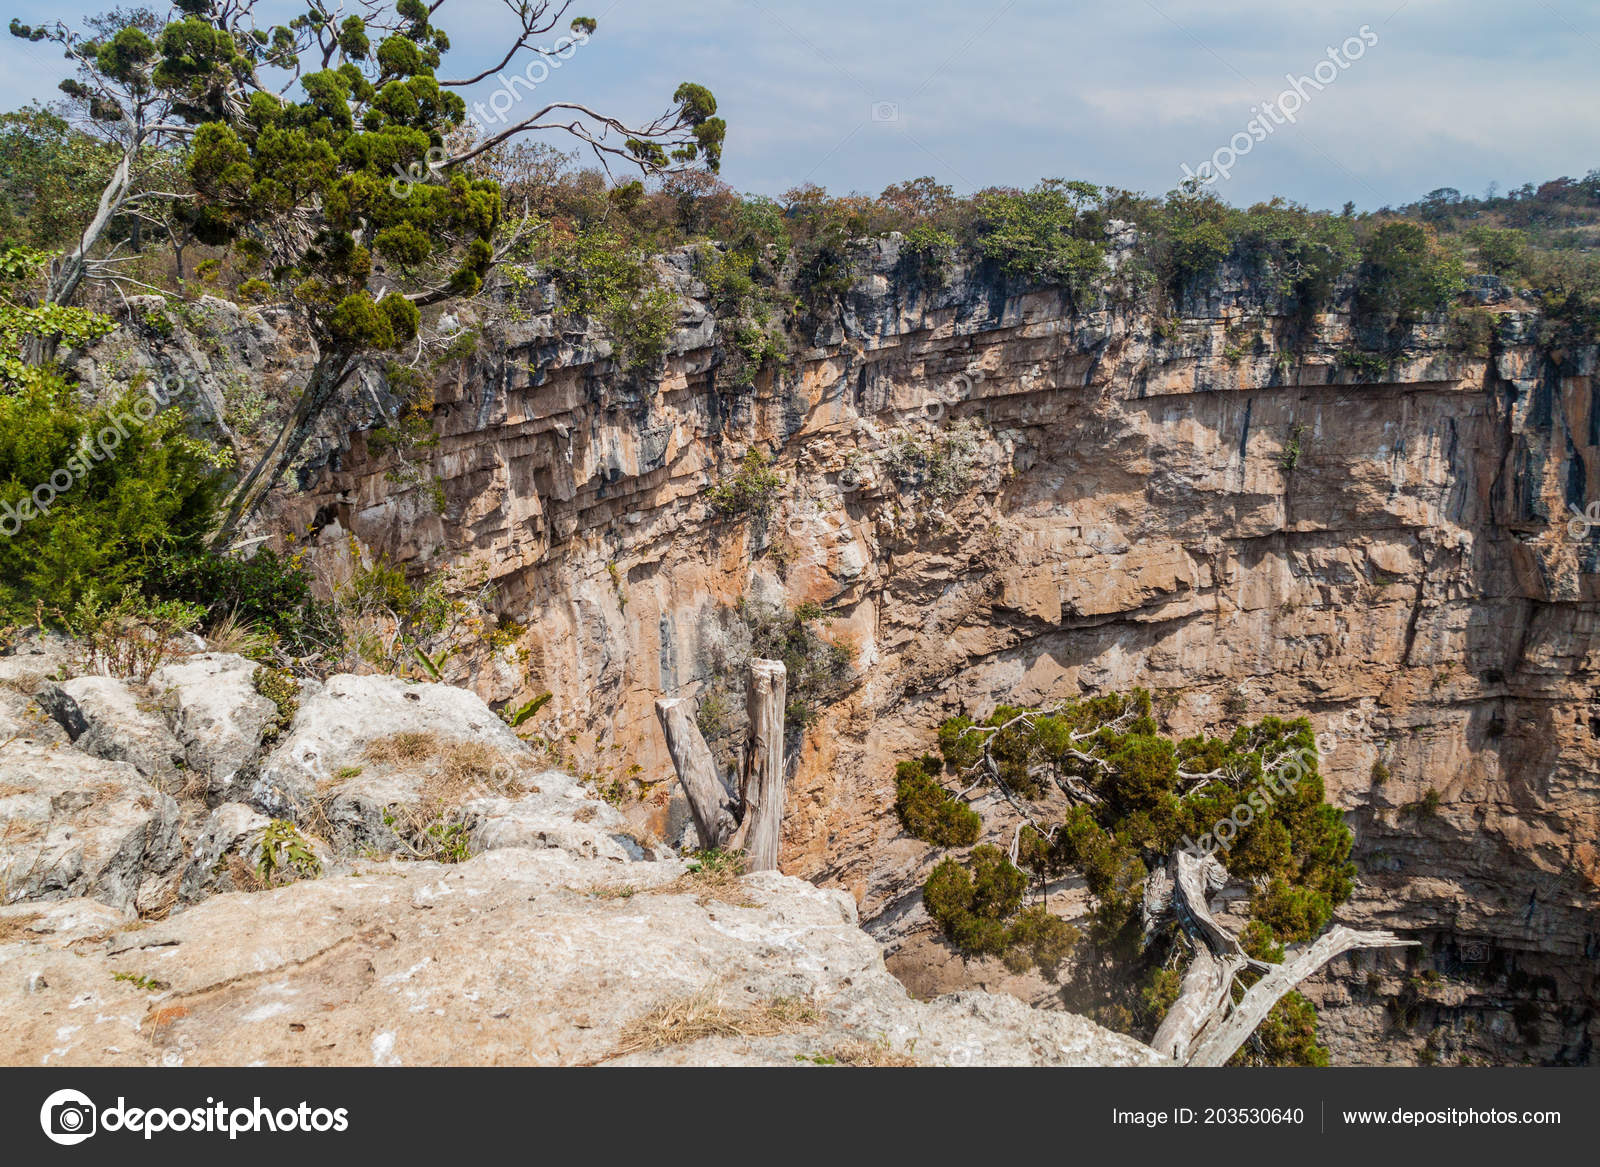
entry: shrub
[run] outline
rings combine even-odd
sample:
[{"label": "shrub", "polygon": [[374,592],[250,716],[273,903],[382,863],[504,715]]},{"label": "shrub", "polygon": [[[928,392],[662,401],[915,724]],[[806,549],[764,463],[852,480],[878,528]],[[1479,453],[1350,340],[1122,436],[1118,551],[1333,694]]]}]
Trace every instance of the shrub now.
[{"label": "shrub", "polygon": [[176,639],[196,627],[203,612],[196,606],[177,601],[152,601],[130,590],[113,604],[93,596],[81,601],[68,613],[56,612],[57,620],[79,641],[85,672],[144,681],[173,653]]},{"label": "shrub", "polygon": [[746,515],[761,520],[769,519],[779,495],[785,485],[785,478],[773,467],[769,454],[754,446],[743,457],[736,472],[710,489],[706,495],[714,510],[725,519]]},{"label": "shrub", "polygon": [[1507,276],[1519,271],[1524,262],[1527,249],[1527,234],[1521,230],[1478,226],[1466,231],[1466,240],[1476,249],[1480,266],[1488,273],[1498,276]]},{"label": "shrub", "polygon": [[1293,299],[1303,316],[1317,311],[1333,299],[1338,280],[1354,263],[1358,252],[1352,219],[1309,212],[1305,208],[1276,199],[1257,205],[1239,215],[1233,229],[1236,251],[1249,270],[1270,281],[1276,293]]},{"label": "shrub", "polygon": [[249,558],[202,549],[160,556],[145,584],[150,592],[205,606],[205,626],[213,628],[226,619],[251,623],[267,629],[290,651],[298,656],[338,642],[339,633],[330,608],[312,597],[309,577],[293,557],[281,557],[269,548],[262,548]]},{"label": "shrub", "polygon": [[649,258],[613,231],[599,226],[581,230],[554,250],[545,262],[561,294],[563,308],[568,314],[599,320],[616,341],[618,363],[628,371],[639,372],[661,360],[679,315],[677,294],[661,283]]},{"label": "shrub", "polygon": [[1033,282],[1061,285],[1076,299],[1082,296],[1105,270],[1105,251],[1097,219],[1085,213],[1099,196],[1099,189],[1087,183],[1054,179],[1043,182],[1029,191],[990,191],[977,197],[972,237],[977,254],[995,264],[1004,274]]},{"label": "shrub", "polygon": [[934,777],[942,768],[943,762],[935,756],[901,761],[896,768],[896,810],[903,827],[914,837],[943,847],[963,847],[975,843],[981,830],[981,818],[976,812],[953,796]]},{"label": "shrub", "polygon": [[1209,276],[1232,251],[1232,243],[1229,234],[1229,209],[1215,195],[1194,186],[1170,194],[1156,221],[1152,246],[1157,270],[1174,299],[1179,298],[1186,286],[1198,279]]},{"label": "shrub", "polygon": [[923,887],[924,907],[954,946],[966,956],[998,956],[1016,973],[1034,966],[1052,977],[1077,940],[1077,931],[1039,905],[1021,908],[1028,877],[997,848],[987,844],[974,847],[966,866],[948,858],[938,863]]},{"label": "shrub", "polygon": [[1398,220],[1383,223],[1363,242],[1356,291],[1356,307],[1362,314],[1408,324],[1418,317],[1443,310],[1465,286],[1461,259],[1441,248],[1432,229],[1420,223]]},{"label": "shrub", "polygon": [[901,488],[912,493],[925,493],[939,499],[953,498],[965,492],[971,481],[971,469],[981,430],[975,422],[963,418],[946,429],[926,438],[910,433],[904,435],[891,445],[883,458],[890,475]]},{"label": "shrub", "polygon": [[321,874],[322,865],[305,838],[290,821],[275,818],[266,828],[261,839],[256,873],[262,885],[270,887],[308,878],[315,878]]},{"label": "shrub", "polygon": [[52,374],[14,394],[0,394],[0,612],[30,612],[36,604],[67,610],[89,597],[113,597],[154,577],[163,556],[197,551],[209,527],[217,492],[220,457],[212,447],[185,434],[181,410],[167,408],[142,423],[134,408],[148,409],[131,394],[103,407],[85,407],[61,377]]},{"label": "shrub", "polygon": [[[1149,1032],[1174,994],[1185,950],[1168,934],[1145,937],[1142,910],[1147,873],[1189,840],[1209,838],[1225,818],[1234,824],[1229,846],[1213,852],[1232,876],[1254,888],[1241,940],[1258,959],[1279,959],[1283,944],[1312,939],[1353,891],[1352,836],[1338,809],[1327,804],[1309,722],[1266,718],[1224,736],[1171,740],[1160,732],[1148,692],[1071,701],[1043,711],[1002,705],[980,722],[957,716],[940,725],[938,739],[944,768],[964,774],[981,765],[1000,779],[1012,801],[1031,800],[1036,823],[1020,831],[1014,863],[993,847],[975,846],[968,867],[951,857],[938,864],[924,888],[925,905],[953,944],[966,955],[999,955],[1013,967],[1056,968],[1075,945],[1067,1002],[1125,1030]],[[941,758],[903,760],[896,770],[897,810],[910,832],[940,842],[942,802],[951,796],[935,781]],[[1030,878],[1041,885],[1069,873],[1081,874],[1092,898],[1085,936],[1069,936],[1042,911],[1023,908],[1021,894]],[[1314,1014],[1309,1029],[1301,1006],[1291,1002],[1275,1014],[1273,1033],[1255,1042],[1250,1056],[1315,1064]],[[1299,778],[1267,783],[1269,764],[1281,775],[1289,757]],[[977,834],[970,826],[944,845],[963,845]],[[1247,802],[1249,816],[1235,814]]]},{"label": "shrub", "polygon": [[274,741],[290,727],[298,711],[301,685],[286,669],[258,666],[252,677],[253,686],[258,693],[272,701],[277,711],[273,721],[266,726],[263,736],[264,743]]}]

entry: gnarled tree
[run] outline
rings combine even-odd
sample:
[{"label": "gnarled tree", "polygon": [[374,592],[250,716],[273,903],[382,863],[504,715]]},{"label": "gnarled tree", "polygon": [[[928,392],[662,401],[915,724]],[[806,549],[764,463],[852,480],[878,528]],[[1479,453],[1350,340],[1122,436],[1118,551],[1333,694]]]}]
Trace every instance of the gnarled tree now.
[{"label": "gnarled tree", "polygon": [[[472,130],[459,89],[566,51],[595,32],[594,19],[568,16],[569,0],[504,0],[514,25],[503,54],[450,77],[443,72],[451,40],[436,20],[451,0],[356,0],[348,7],[310,0],[305,12],[280,25],[259,21],[255,0],[179,0],[165,22],[131,14],[86,37],[62,25],[11,25],[14,35],[60,44],[76,70],[63,86],[94,120],[127,125],[119,137],[123,153],[77,246],[56,264],[47,294],[51,303],[69,303],[85,280],[106,275],[101,243],[111,219],[153,199],[182,196],[140,186],[151,152],[179,142],[197,201],[186,226],[205,244],[229,247],[258,273],[243,289],[296,311],[314,344],[314,364],[280,433],[233,492],[217,541],[225,542],[292,462],[362,355],[409,343],[417,334],[420,309],[475,292],[507,246],[498,185],[474,171],[473,160],[516,136],[550,130],[578,138],[601,158],[618,160],[649,174],[702,165],[717,169],[725,130],[711,92],[691,82],[680,85],[667,112],[637,125],[573,101],[540,101],[493,133]],[[566,23],[566,40],[542,48],[539,41]]]},{"label": "gnarled tree", "polygon": [[[1147,692],[1038,707],[1002,707],[980,724],[962,716],[945,722],[938,731],[941,755],[901,763],[896,785],[901,821],[918,837],[947,845],[974,841],[966,801],[985,795],[1008,824],[1001,843],[974,846],[964,862],[953,856],[939,863],[923,889],[926,910],[963,954],[1000,956],[1015,968],[1035,965],[1053,978],[1064,963],[1072,970],[1063,993],[1069,1004],[1115,1027],[1146,1035],[1156,1049],[1186,1065],[1220,1065],[1231,1060],[1318,1063],[1327,1057],[1315,1041],[1314,1010],[1294,989],[1333,958],[1352,950],[1405,944],[1392,934],[1325,927],[1352,889],[1351,836],[1338,811],[1326,802],[1310,723],[1267,718],[1223,738],[1197,737],[1175,742],[1158,731]],[[1094,901],[1082,939],[1038,902],[1024,907],[1024,891],[1070,874],[1082,874]],[[1237,932],[1212,911],[1212,896],[1236,880],[1250,889],[1248,919]],[[954,790],[937,782],[941,770],[951,776]]]}]

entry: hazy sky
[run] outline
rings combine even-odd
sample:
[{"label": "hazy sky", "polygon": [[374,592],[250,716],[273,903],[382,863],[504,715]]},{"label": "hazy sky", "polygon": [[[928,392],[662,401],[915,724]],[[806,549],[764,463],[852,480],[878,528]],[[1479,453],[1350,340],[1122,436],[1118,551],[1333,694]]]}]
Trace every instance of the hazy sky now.
[{"label": "hazy sky", "polygon": [[[1279,194],[1320,207],[1404,202],[1442,185],[1472,193],[1600,168],[1600,5],[1591,0],[1382,0],[1376,4],[1326,0],[1308,6],[1288,0],[996,0],[903,2],[738,0],[597,0],[572,10],[599,19],[599,31],[539,87],[538,98],[569,98],[641,120],[665,108],[679,80],[696,80],[712,88],[730,125],[723,176],[738,189],[776,195],[802,181],[875,194],[890,182],[929,173],[963,191],[1058,176],[1163,193],[1233,138],[1243,147],[1260,107],[1323,63],[1322,89],[1302,83],[1293,122],[1269,118],[1215,189],[1238,204]],[[448,62],[486,62],[510,27],[499,0],[447,0],[438,17],[456,45]],[[9,108],[52,94],[62,63],[47,47],[0,39],[0,103]],[[13,0],[6,13],[28,20],[78,14],[58,3]],[[268,0],[264,10],[287,16],[297,6]],[[1327,56],[1349,42],[1342,67]]]}]

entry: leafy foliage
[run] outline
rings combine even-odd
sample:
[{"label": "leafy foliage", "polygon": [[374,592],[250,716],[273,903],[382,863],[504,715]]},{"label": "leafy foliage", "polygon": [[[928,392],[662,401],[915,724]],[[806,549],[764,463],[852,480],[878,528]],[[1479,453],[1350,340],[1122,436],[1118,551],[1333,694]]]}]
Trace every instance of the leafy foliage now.
[{"label": "leafy foliage", "polygon": [[0,609],[13,612],[31,611],[36,603],[67,610],[88,597],[114,597],[156,575],[167,556],[198,551],[210,523],[218,473],[215,450],[186,434],[181,411],[168,408],[139,423],[140,395],[130,395],[101,406],[84,406],[74,388],[48,373],[13,395],[0,395],[0,559]]},{"label": "leafy foliage", "polygon": [[648,257],[629,246],[613,231],[598,227],[581,231],[552,255],[547,263],[562,295],[562,309],[570,314],[600,320],[620,345],[619,361],[626,369],[637,371],[653,366],[663,355],[679,315],[678,296],[659,280]]},{"label": "leafy foliage", "polygon": [[940,758],[930,756],[901,761],[896,768],[896,811],[906,831],[918,839],[946,847],[969,846],[976,842],[981,830],[981,817],[937,782],[936,777],[945,765]]},{"label": "leafy foliage", "polygon": [[1105,268],[1104,247],[1099,218],[1085,213],[1100,195],[1099,188],[1085,182],[1051,179],[1026,192],[988,192],[977,197],[973,233],[977,255],[996,264],[1003,273],[1036,282],[1061,285],[1076,297],[1082,295]]},{"label": "leafy foliage", "polygon": [[1400,220],[1383,224],[1362,244],[1361,265],[1356,301],[1359,310],[1367,314],[1406,323],[1417,317],[1444,309],[1464,287],[1461,259],[1440,247],[1431,228],[1421,224]]},{"label": "leafy foliage", "polygon": [[734,474],[715,485],[707,493],[707,498],[718,514],[726,518],[748,515],[759,520],[768,519],[785,484],[784,476],[773,467],[771,457],[757,446],[747,451]]},{"label": "leafy foliage", "polygon": [[[1177,992],[1167,964],[1171,940],[1145,941],[1141,915],[1144,880],[1174,849],[1207,839],[1230,874],[1253,887],[1248,935],[1261,951],[1317,936],[1353,889],[1352,837],[1337,809],[1326,803],[1310,723],[1268,717],[1223,737],[1168,738],[1156,725],[1150,695],[1143,690],[1036,709],[1002,706],[980,722],[957,716],[940,725],[940,757],[911,758],[897,766],[897,810],[909,832],[942,846],[964,846],[979,837],[976,826],[945,810],[950,794],[934,780],[942,767],[963,787],[988,775],[1029,808],[1034,823],[1021,829],[1015,864],[994,848],[976,847],[965,866],[953,858],[942,861],[923,890],[928,910],[964,955],[1002,955],[1027,964],[1017,950],[1025,939],[1050,953],[1058,940],[1038,913],[1022,924],[1022,895],[1030,880],[1041,884],[1075,872],[1084,878],[1093,899],[1086,932],[1076,946],[1067,993],[1106,1022],[1130,1030],[1153,1026],[1160,999]],[[1316,1059],[1305,1039],[1304,1005],[1291,1002],[1274,1014],[1274,1032],[1252,1047],[1273,1057]]]}]

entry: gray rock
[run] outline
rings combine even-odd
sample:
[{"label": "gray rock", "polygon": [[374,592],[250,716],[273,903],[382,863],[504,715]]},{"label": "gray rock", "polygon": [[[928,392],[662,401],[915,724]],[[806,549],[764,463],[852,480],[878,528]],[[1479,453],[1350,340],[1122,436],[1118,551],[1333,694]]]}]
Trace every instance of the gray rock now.
[{"label": "gray rock", "polygon": [[622,818],[611,806],[592,798],[560,799],[491,797],[473,800],[461,806],[456,819],[467,828],[469,849],[473,854],[503,848],[558,848],[579,858],[629,861],[642,854],[635,844],[633,855],[615,836],[626,827]]},{"label": "gray rock", "polygon": [[[544,1064],[795,1065],[845,1054],[930,1065],[1166,1065],[1149,1047],[1071,1014],[1033,1009],[1012,998],[971,991],[919,1003],[889,974],[877,947],[860,929],[851,897],[773,873],[747,877],[727,899],[711,899],[678,882],[682,863],[620,863],[574,857],[561,849],[494,849],[461,864],[378,864],[344,878],[306,881],[267,893],[217,896],[151,926],[68,952],[40,941],[0,948],[0,1064],[155,1064],[164,1059],[191,1064],[319,1065]],[[717,1008],[734,1035],[625,1049],[631,1026],[664,1007]],[[159,1049],[140,1025],[161,992],[180,993],[186,1009],[163,1026]],[[83,1002],[78,1028],[66,1029],[29,994],[30,977],[44,981],[49,1000]],[[740,1031],[741,1021],[780,1004],[785,1021]],[[130,971],[157,984],[156,994],[109,974]]]},{"label": "gray rock", "polygon": [[131,913],[146,881],[172,874],[181,856],[178,806],[174,800],[151,785],[131,764],[103,760],[72,750],[14,743],[0,754],[0,820],[7,824],[0,838],[0,886],[7,902],[89,897]]},{"label": "gray rock", "polygon": [[191,901],[214,889],[221,879],[226,880],[225,865],[230,854],[259,844],[260,837],[272,821],[243,803],[225,803],[215,809],[207,819],[192,847],[189,862],[185,868],[180,883],[180,899]]},{"label": "gray rock", "polygon": [[180,794],[187,779],[185,750],[161,717],[141,706],[139,695],[124,681],[110,677],[84,676],[61,682],[47,682],[39,692],[38,703],[65,729],[78,749],[105,760],[129,762],[167,794]]},{"label": "gray rock", "polygon": [[0,687],[0,741],[14,739],[41,745],[65,744],[71,741],[65,730],[30,697],[13,689]]},{"label": "gray rock", "polygon": [[237,787],[261,752],[263,736],[279,714],[276,705],[256,690],[253,680],[258,665],[242,656],[222,653],[199,653],[154,671],[149,686],[170,703],[173,734],[182,744],[187,767],[204,777],[211,806],[239,797]]},{"label": "gray rock", "polygon": [[342,674],[331,677],[318,691],[303,696],[293,725],[262,763],[248,791],[247,801],[269,815],[294,818],[304,814],[316,797],[327,793],[343,768],[363,765],[365,747],[378,739],[401,732],[433,733],[447,739],[482,743],[509,755],[526,755],[527,747],[474,693],[442,684],[413,684],[391,676]]}]

